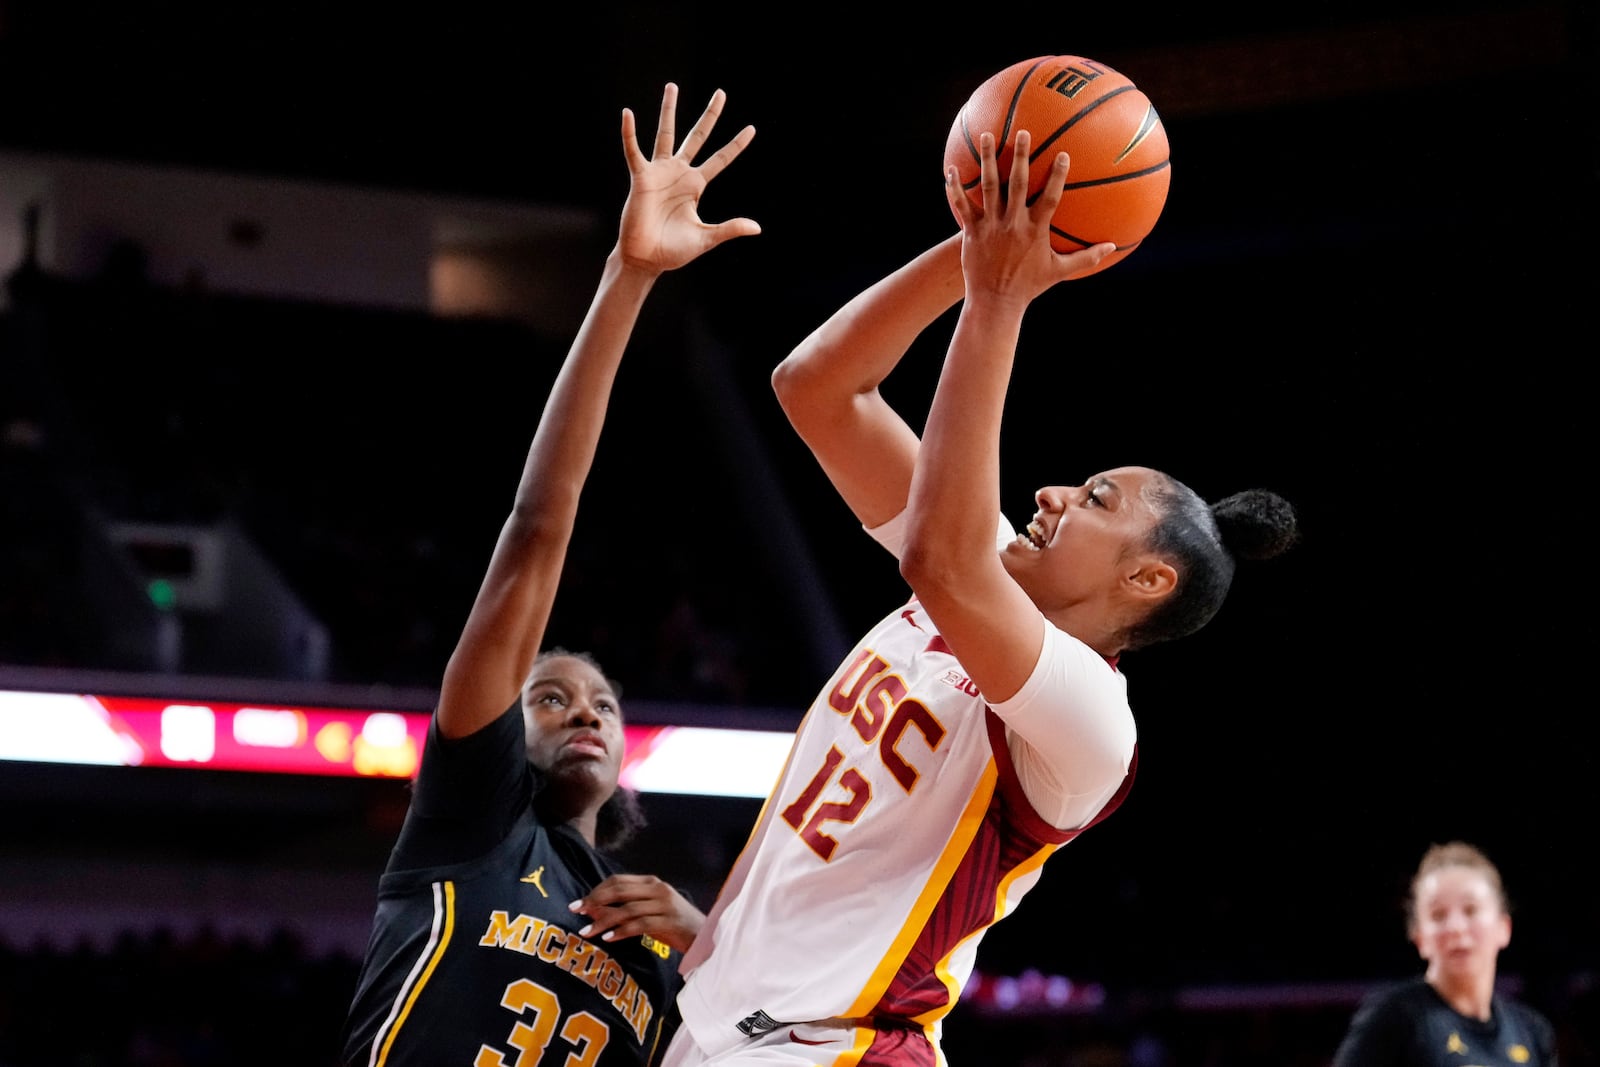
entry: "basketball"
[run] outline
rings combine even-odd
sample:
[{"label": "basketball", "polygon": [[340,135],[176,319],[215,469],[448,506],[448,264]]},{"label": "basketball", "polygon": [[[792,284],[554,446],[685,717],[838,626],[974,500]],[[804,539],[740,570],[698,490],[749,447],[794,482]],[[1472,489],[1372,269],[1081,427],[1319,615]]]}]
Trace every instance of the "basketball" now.
[{"label": "basketball", "polygon": [[1165,205],[1171,177],[1167,134],[1151,101],[1127,76],[1095,60],[1073,55],[1048,55],[1018,62],[989,77],[968,97],[951,126],[944,154],[945,171],[954,166],[966,195],[981,206],[979,136],[986,130],[994,135],[1002,184],[1011,171],[1014,132],[1025,128],[1030,134],[1029,203],[1039,196],[1056,154],[1067,151],[1070,164],[1063,193],[1051,224],[1051,245],[1062,254],[1110,240],[1118,247],[1098,264],[1096,273],[1126,258],[1150,235]]}]

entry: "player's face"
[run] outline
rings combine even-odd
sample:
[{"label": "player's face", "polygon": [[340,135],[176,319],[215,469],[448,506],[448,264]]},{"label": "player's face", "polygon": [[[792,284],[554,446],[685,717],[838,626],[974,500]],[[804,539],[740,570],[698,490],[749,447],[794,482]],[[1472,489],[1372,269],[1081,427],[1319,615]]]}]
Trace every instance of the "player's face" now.
[{"label": "player's face", "polygon": [[1429,977],[1467,978],[1493,973],[1499,952],[1510,942],[1510,921],[1492,887],[1481,871],[1461,866],[1449,866],[1428,874],[1418,885],[1412,938],[1426,964]]},{"label": "player's face", "polygon": [[1100,473],[1078,486],[1048,486],[1035,493],[1037,509],[1026,529],[1001,554],[1006,569],[1046,615],[1106,596],[1127,563],[1132,546],[1142,544],[1157,515],[1144,494],[1163,476],[1143,467],[1126,467]]},{"label": "player's face", "polygon": [[616,787],[624,749],[623,719],[619,701],[602,673],[584,660],[568,656],[552,656],[537,665],[523,691],[528,759],[556,779],[591,779],[596,789],[607,795]]}]

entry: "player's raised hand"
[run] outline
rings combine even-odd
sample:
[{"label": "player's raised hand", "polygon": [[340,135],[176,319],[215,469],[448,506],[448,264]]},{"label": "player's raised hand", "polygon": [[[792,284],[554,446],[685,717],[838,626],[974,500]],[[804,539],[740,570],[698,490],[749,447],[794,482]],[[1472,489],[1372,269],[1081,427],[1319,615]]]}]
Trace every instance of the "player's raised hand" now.
[{"label": "player's raised hand", "polygon": [[699,201],[708,184],[748,146],[756,132],[749,124],[701,164],[694,163],[722,112],[727,94],[716,89],[702,114],[677,148],[675,114],[678,92],[676,84],[668,83],[664,90],[656,134],[650,155],[646,156],[638,141],[634,113],[625,107],[622,114],[622,138],[624,154],[630,173],[630,193],[622,211],[618,248],[626,265],[659,273],[683,266],[704,252],[732,238],[760,234],[760,226],[752,218],[740,217],[709,224],[699,217]]},{"label": "player's raised hand", "polygon": [[[1008,177],[1001,179],[994,137],[986,131],[979,136],[981,206],[963,192],[954,166],[946,171],[946,194],[963,232],[962,261],[968,295],[983,293],[1025,304],[1057,283],[1092,272],[1102,258],[1116,249],[1115,243],[1105,242],[1071,253],[1057,253],[1050,244],[1050,225],[1062,195],[1070,162],[1065,152],[1056,155],[1050,176],[1033,202],[1028,199],[1029,168],[1014,164]],[[1031,141],[1030,132],[1019,129],[1014,138],[1013,161],[1027,160]]]}]

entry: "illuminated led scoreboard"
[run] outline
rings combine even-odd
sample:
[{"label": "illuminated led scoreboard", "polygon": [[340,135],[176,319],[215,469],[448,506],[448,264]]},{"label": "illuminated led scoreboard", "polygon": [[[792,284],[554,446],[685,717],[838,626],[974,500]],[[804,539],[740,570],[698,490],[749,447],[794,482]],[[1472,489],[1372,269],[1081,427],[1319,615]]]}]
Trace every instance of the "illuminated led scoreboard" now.
[{"label": "illuminated led scoreboard", "polygon": [[[228,771],[405,779],[415,775],[431,715],[424,712],[154,698],[101,694],[0,690],[0,760],[110,766],[192,768]],[[792,740],[791,732],[676,726],[627,725],[621,783],[637,791],[765,798],[776,780]]]}]

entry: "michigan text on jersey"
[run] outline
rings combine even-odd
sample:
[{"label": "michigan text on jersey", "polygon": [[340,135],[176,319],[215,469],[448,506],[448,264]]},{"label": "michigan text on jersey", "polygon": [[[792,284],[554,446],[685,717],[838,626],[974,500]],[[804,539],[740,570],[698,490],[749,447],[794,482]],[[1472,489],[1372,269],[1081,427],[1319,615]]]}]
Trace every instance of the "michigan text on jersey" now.
[{"label": "michigan text on jersey", "polygon": [[615,1006],[641,1041],[654,1014],[654,1006],[632,976],[604,950],[576,934],[534,917],[521,914],[512,920],[506,912],[497,910],[491,913],[489,926],[479,941],[480,946],[511,949],[537,958],[574,975],[595,989]]}]

